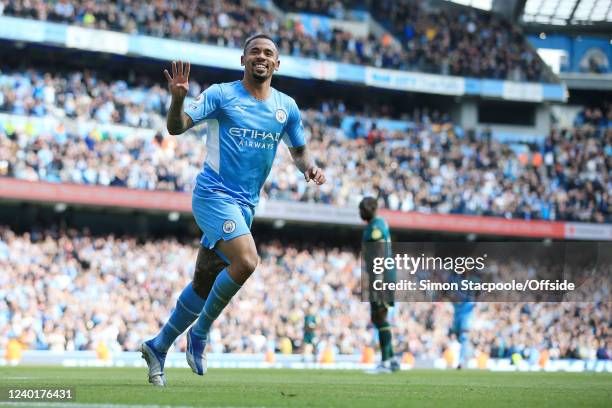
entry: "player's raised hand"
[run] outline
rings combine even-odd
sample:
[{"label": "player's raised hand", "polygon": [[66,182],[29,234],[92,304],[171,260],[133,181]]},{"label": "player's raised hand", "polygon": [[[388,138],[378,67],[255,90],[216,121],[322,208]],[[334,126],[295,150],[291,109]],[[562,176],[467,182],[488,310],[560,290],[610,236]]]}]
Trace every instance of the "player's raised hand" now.
[{"label": "player's raised hand", "polygon": [[308,183],[312,179],[317,185],[321,185],[325,183],[326,179],[322,169],[319,168],[315,166],[312,166],[308,168],[304,174],[305,179]]},{"label": "player's raised hand", "polygon": [[169,89],[172,97],[177,98],[184,99],[188,91],[189,87],[189,83],[190,63],[188,62],[184,63],[179,60],[177,65],[177,61],[172,61],[172,75],[167,71],[169,70],[164,70],[164,74],[168,82]]}]

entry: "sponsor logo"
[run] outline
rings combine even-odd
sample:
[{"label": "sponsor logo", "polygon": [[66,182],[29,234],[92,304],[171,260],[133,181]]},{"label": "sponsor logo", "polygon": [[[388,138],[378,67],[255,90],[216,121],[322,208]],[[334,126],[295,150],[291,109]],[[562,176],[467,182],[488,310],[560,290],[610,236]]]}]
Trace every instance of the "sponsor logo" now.
[{"label": "sponsor logo", "polygon": [[234,221],[230,220],[226,220],[223,225],[223,232],[227,234],[234,232],[236,225]]},{"label": "sponsor logo", "polygon": [[277,109],[275,114],[276,120],[280,123],[285,123],[285,122],[287,119],[287,113],[282,109]]},{"label": "sponsor logo", "polygon": [[274,149],[281,138],[281,133],[277,132],[273,133],[260,130],[233,127],[229,129],[230,135],[239,138],[238,145],[242,147],[249,147],[269,149]]},{"label": "sponsor logo", "polygon": [[281,138],[281,133],[277,132],[275,133],[251,129],[233,127],[229,129],[229,133],[233,136],[242,138],[257,139],[263,141],[273,141],[278,142]]}]

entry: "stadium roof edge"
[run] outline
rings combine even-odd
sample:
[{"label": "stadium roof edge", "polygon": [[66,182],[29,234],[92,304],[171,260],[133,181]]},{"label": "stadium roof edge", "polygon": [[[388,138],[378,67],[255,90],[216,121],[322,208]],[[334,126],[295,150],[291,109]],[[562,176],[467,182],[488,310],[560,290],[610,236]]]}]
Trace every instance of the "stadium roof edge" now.
[{"label": "stadium roof edge", "polygon": [[575,89],[595,91],[612,91],[612,73],[608,74],[571,73],[560,73],[559,76],[567,85],[571,89]]},{"label": "stadium roof edge", "polygon": [[527,0],[521,12],[521,20],[526,24],[542,24],[554,26],[577,27],[585,27],[593,25],[604,25],[612,23],[612,3],[608,0]]}]

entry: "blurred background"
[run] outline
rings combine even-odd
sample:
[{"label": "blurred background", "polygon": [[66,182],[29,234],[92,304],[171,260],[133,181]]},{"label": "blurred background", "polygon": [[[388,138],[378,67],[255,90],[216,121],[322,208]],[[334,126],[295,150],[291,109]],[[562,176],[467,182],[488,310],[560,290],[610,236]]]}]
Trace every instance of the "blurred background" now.
[{"label": "blurred background", "polygon": [[[206,125],[179,136],[169,136],[164,125],[170,98],[162,72],[174,58],[191,61],[190,99],[214,83],[241,79],[240,55],[245,38],[260,31],[273,36],[281,52],[281,65],[272,85],[297,99],[310,145],[329,182],[320,188],[305,184],[283,145],[264,189],[253,229],[263,263],[212,328],[211,366],[237,364],[238,353],[247,353],[249,362],[347,364],[352,367],[373,363],[378,340],[369,319],[369,305],[360,301],[360,251],[362,224],[356,207],[364,195],[377,197],[395,241],[527,241],[537,245],[554,240],[612,240],[612,3],[608,0],[481,0],[442,1],[222,0],[209,1],[53,0],[0,0],[0,363],[78,362],[112,364],[135,361],[138,344],[158,331],[193,272],[200,233],[190,213],[190,190],[205,158]],[[611,370],[610,296],[588,303],[478,303],[471,337],[471,367],[503,368],[512,365]],[[452,367],[457,363],[458,340],[450,334],[453,312],[451,303],[399,303],[393,313],[394,345],[405,366]],[[314,356],[302,354],[306,316],[316,317]],[[180,336],[175,347],[184,351],[185,341]]]}]

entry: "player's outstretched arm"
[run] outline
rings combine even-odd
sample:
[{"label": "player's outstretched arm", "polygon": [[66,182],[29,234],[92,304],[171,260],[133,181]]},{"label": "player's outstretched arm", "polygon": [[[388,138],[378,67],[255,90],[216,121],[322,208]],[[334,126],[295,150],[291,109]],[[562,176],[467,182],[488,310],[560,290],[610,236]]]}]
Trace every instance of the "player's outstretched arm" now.
[{"label": "player's outstretched arm", "polygon": [[179,60],[177,65],[177,61],[172,61],[172,75],[165,69],[164,74],[168,82],[169,90],[171,94],[171,103],[167,117],[167,128],[169,133],[173,135],[182,134],[193,126],[193,122],[189,116],[183,112],[183,103],[189,89],[189,83],[190,63],[186,61],[185,65]]},{"label": "player's outstretched arm", "polygon": [[298,168],[304,175],[306,181],[308,182],[312,180],[318,185],[324,184],[326,180],[323,170],[315,165],[306,146],[295,147],[297,148],[289,148],[293,161]]}]

